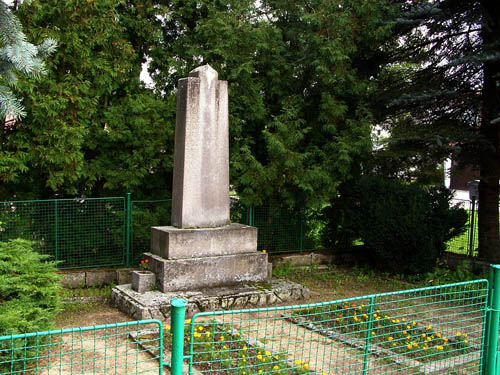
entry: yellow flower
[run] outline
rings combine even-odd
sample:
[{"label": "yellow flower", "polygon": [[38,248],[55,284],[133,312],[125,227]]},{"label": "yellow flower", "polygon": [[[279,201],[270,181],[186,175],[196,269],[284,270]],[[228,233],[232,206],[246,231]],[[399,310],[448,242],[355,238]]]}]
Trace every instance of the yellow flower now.
[{"label": "yellow flower", "polygon": [[392,323],[396,323],[396,322],[393,318]]},{"label": "yellow flower", "polygon": [[448,342],[448,338],[444,337],[443,340],[444,342]]},{"label": "yellow flower", "polygon": [[445,348],[442,346],[438,346],[440,345],[434,347],[438,350],[442,350]]},{"label": "yellow flower", "polygon": [[407,331],[406,330],[402,332],[404,334],[402,335],[407,335]]},{"label": "yellow flower", "polygon": [[412,323],[413,327],[414,326],[417,324],[414,320]]},{"label": "yellow flower", "polygon": [[402,322],[406,322],[406,319],[404,318],[402,318]]},{"label": "yellow flower", "polygon": [[425,332],[423,335],[422,333],[422,337],[425,338],[426,336]]},{"label": "yellow flower", "polygon": [[197,338],[201,337],[201,334],[197,333],[194,333],[194,337]]},{"label": "yellow flower", "polygon": [[391,335],[389,338],[388,336],[388,341],[392,341],[393,339],[393,338]]},{"label": "yellow flower", "polygon": [[377,318],[378,316],[378,314],[376,313],[374,313],[374,317]]},{"label": "yellow flower", "polygon": [[280,358],[276,355],[272,357],[276,360],[277,360]]},{"label": "yellow flower", "polygon": [[171,326],[170,325],[166,325],[166,329],[170,331],[171,330]]},{"label": "yellow flower", "polygon": [[461,336],[461,332],[457,332],[456,335],[457,336]]},{"label": "yellow flower", "polygon": [[303,367],[305,367],[303,368],[307,370],[309,367],[308,363],[305,363]]},{"label": "yellow flower", "polygon": [[265,354],[267,356],[269,356],[271,354],[269,350],[268,352],[266,349]]},{"label": "yellow flower", "polygon": [[431,337],[427,337],[427,341],[431,341],[433,339]]},{"label": "yellow flower", "polygon": [[468,336],[465,332],[463,335],[464,337],[468,337]]},{"label": "yellow flower", "polygon": [[239,337],[240,335],[239,331],[237,334],[236,332],[236,336]]},{"label": "yellow flower", "polygon": [[411,329],[411,326],[409,325],[407,325],[407,329]]},{"label": "yellow flower", "polygon": [[368,315],[367,314],[363,314],[363,317],[366,319],[368,319]]},{"label": "yellow flower", "polygon": [[241,373],[244,375],[246,375],[246,372],[244,371]]},{"label": "yellow flower", "polygon": [[198,329],[200,332],[204,330],[204,327],[203,326],[199,326]]},{"label": "yellow flower", "polygon": [[258,372],[258,373],[262,373],[263,371],[261,368]]},{"label": "yellow flower", "polygon": [[278,370],[279,368],[276,364],[274,367],[273,365],[273,370]]},{"label": "yellow flower", "polygon": [[224,336],[220,336],[220,341],[224,341],[225,339],[225,337]]},{"label": "yellow flower", "polygon": [[243,350],[247,350],[247,346],[243,346],[242,350],[243,348]]},{"label": "yellow flower", "polygon": [[373,336],[375,336],[375,332],[372,331],[371,334]]},{"label": "yellow flower", "polygon": [[257,359],[260,360],[262,360],[262,355],[258,354],[260,355],[257,355]]},{"label": "yellow flower", "polygon": [[186,324],[190,324],[191,323],[191,319],[189,319],[185,321]]},{"label": "yellow flower", "polygon": [[408,344],[407,347],[410,351],[412,349],[412,345],[410,344]]},{"label": "yellow flower", "polygon": [[400,322],[399,318],[397,321],[396,319],[396,323],[400,323]]},{"label": "yellow flower", "polygon": [[468,344],[468,340],[464,340],[464,343],[467,344]]},{"label": "yellow flower", "polygon": [[410,340],[411,336],[409,335],[408,334],[407,339]]},{"label": "yellow flower", "polygon": [[436,333],[436,336],[439,338],[441,338],[441,334],[440,333]]},{"label": "yellow flower", "polygon": [[429,324],[426,328],[429,330],[433,329],[432,328],[431,324],[430,326]]},{"label": "yellow flower", "polygon": [[210,332],[208,331],[205,332],[206,337],[210,337]]},{"label": "yellow flower", "polygon": [[224,350],[227,350],[228,348],[225,344],[223,347]]},{"label": "yellow flower", "polygon": [[263,248],[262,253],[266,254],[267,252],[268,251],[264,249]]}]

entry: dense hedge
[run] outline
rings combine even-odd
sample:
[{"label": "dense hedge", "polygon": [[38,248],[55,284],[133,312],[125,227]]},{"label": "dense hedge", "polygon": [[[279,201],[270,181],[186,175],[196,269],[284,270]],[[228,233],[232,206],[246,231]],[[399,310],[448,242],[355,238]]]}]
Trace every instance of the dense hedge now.
[{"label": "dense hedge", "polygon": [[[4,242],[0,242],[0,336],[13,334],[47,330],[52,328],[55,316],[60,307],[59,300],[59,291],[60,285],[55,263],[45,261],[46,256],[39,254],[32,250],[31,242],[17,239]],[[11,345],[11,341],[2,341],[0,345],[0,371],[5,365],[4,361],[11,359],[11,355],[16,359],[24,353],[21,349],[13,353],[2,351]],[[22,340],[14,340],[12,344],[20,347],[33,344]],[[16,363],[22,366],[22,362]]]},{"label": "dense hedge", "polygon": [[448,240],[464,231],[467,218],[465,210],[455,207],[450,207],[451,192],[443,188],[429,188],[376,177],[363,177],[351,185],[344,187],[342,195],[335,199],[330,207],[324,210],[324,217],[327,222],[323,236],[325,246],[344,245],[357,239],[369,249],[372,261],[389,271],[399,273],[416,273],[427,272],[433,269],[439,256],[443,253]]}]

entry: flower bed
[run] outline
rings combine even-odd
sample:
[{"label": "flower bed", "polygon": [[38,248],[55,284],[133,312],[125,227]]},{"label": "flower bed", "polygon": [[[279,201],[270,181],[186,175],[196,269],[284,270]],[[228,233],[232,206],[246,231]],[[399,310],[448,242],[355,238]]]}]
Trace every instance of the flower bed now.
[{"label": "flower bed", "polygon": [[469,344],[469,338],[467,333],[458,331],[451,335],[446,335],[437,331],[430,325],[423,326],[421,322],[402,317],[395,318],[384,314],[379,308],[374,308],[370,317],[370,307],[366,305],[358,305],[348,302],[336,305],[329,305],[303,309],[294,311],[286,318],[298,324],[310,326],[320,332],[338,333],[345,338],[363,339],[363,346],[367,343],[388,350],[396,355],[404,355],[410,359],[417,360],[422,363],[434,362],[453,357],[469,354],[478,350]]}]

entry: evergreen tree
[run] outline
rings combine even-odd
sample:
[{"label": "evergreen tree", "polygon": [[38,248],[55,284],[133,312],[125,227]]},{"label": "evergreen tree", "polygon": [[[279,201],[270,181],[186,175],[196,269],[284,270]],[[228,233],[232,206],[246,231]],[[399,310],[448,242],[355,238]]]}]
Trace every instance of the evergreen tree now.
[{"label": "evergreen tree", "polygon": [[[29,80],[19,79],[18,91],[25,98],[26,118],[5,130],[0,145],[4,166],[0,171],[0,179],[9,184],[2,184],[1,195],[10,197],[15,191],[20,198],[84,195],[91,196],[122,195],[129,190],[137,197],[147,196],[170,176],[174,121],[168,109],[176,103],[164,101],[141,83],[139,79],[141,64],[145,59],[141,36],[153,33],[149,22],[143,14],[143,2],[136,6],[133,2],[118,2],[111,0],[93,1],[70,0],[62,2],[54,0],[35,1],[19,6],[18,14],[31,41],[36,43],[50,35],[61,44],[50,60],[46,61],[47,73],[36,84]],[[165,195],[169,191],[157,189]]]},{"label": "evergreen tree", "polygon": [[17,17],[13,14],[4,0],[0,0],[0,121],[4,124],[6,116],[15,121],[21,119],[25,114],[21,101],[14,95],[9,87],[15,86],[17,80],[15,72],[18,71],[30,77],[38,77],[46,72],[42,59],[54,51],[57,45],[53,39],[47,38],[38,46],[28,42]]},{"label": "evergreen tree", "polygon": [[258,204],[266,200],[280,201],[291,207],[318,207],[337,193],[337,185],[360,173],[359,162],[368,155],[371,149],[370,128],[372,117],[367,99],[373,87],[370,78],[378,71],[377,52],[387,39],[391,27],[384,22],[392,11],[385,2],[316,0],[305,3],[288,0],[276,1],[263,1],[257,6],[253,0],[213,1],[184,0],[171,2],[159,8],[164,20],[160,43],[152,49],[151,72],[158,88],[173,93],[178,80],[198,65],[208,63],[218,70],[220,78],[229,81],[231,180],[245,202]]},{"label": "evergreen tree", "polygon": [[377,91],[378,109],[376,115],[381,123],[393,131],[395,137],[391,140],[395,150],[404,149],[407,153],[411,152],[417,165],[429,164],[430,160],[438,163],[451,154],[462,163],[478,167],[480,171],[479,247],[481,256],[492,262],[500,262],[499,216],[500,138],[500,8],[495,0],[413,0],[401,3],[403,12],[394,25],[395,36],[401,37],[399,47],[388,51],[386,68],[380,76],[382,91]]}]

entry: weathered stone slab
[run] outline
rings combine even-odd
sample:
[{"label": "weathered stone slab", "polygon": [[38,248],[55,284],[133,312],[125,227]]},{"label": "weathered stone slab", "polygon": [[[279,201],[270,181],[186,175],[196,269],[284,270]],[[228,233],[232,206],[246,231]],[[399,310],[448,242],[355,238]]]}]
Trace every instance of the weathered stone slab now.
[{"label": "weathered stone slab", "polygon": [[116,272],[113,270],[98,270],[94,271],[86,271],[86,286],[88,287],[92,286],[96,286],[114,283],[116,279]]},{"label": "weathered stone slab", "polygon": [[158,289],[163,292],[188,290],[209,287],[221,286],[228,284],[265,281],[267,277],[267,254],[259,252],[252,253],[196,258],[169,260],[150,253],[144,253],[145,257],[149,259],[150,268],[156,275]]},{"label": "weathered stone slab", "polygon": [[68,273],[63,273],[63,277],[61,281],[62,286],[66,288],[73,289],[80,288],[86,285],[86,276],[85,272],[70,272]]},{"label": "weathered stone slab", "polygon": [[274,303],[281,303],[308,299],[310,295],[309,290],[302,285],[284,280],[274,279],[269,282],[233,285],[229,287],[207,288],[181,292],[167,292],[153,291],[142,293],[135,292],[129,284],[116,286],[112,291],[112,302],[122,311],[128,314],[134,319],[154,319],[167,320],[170,316],[170,301],[174,298],[182,298],[188,301],[186,312],[186,317],[190,317],[199,311],[214,311],[225,309],[248,308],[262,306],[267,306]]},{"label": "weathered stone slab", "polygon": [[151,232],[151,253],[167,259],[175,259],[194,258],[243,253],[255,252],[257,248],[257,228],[235,223],[216,228],[182,229],[170,226],[160,227],[152,227]]},{"label": "weathered stone slab", "polygon": [[181,228],[208,227],[215,227],[229,224],[229,169],[228,102],[227,81],[218,81],[218,73],[207,64],[196,69],[190,73],[188,78],[180,79],[178,84],[176,126],[175,134],[172,212],[172,225]]}]

